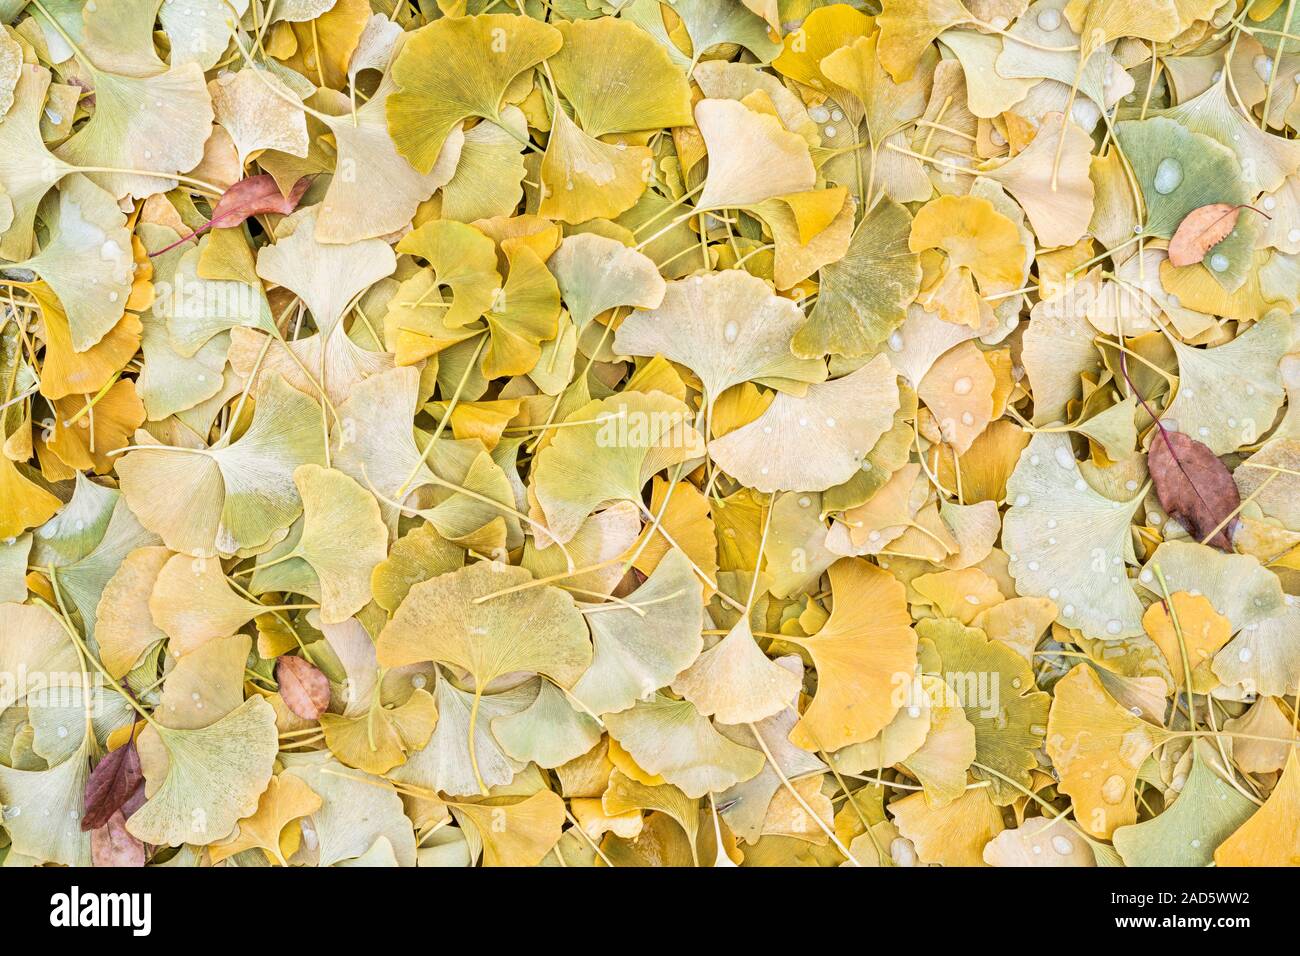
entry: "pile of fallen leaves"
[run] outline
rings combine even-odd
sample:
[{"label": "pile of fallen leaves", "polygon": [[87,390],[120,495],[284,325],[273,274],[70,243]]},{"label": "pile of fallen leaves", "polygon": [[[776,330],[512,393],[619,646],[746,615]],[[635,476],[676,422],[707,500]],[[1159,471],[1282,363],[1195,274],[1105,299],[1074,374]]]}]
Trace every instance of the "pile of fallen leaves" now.
[{"label": "pile of fallen leaves", "polygon": [[6,865],[1290,865],[1300,860],[1300,771],[1295,754],[1300,632],[1300,334],[1300,5],[1291,0],[436,0],[12,0],[0,11],[0,860]]}]

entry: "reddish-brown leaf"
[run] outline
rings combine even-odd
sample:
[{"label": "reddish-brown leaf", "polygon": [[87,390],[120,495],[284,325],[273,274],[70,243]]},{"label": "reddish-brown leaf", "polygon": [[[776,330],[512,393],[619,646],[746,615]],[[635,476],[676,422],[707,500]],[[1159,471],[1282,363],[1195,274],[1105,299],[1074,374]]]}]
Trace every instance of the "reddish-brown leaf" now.
[{"label": "reddish-brown leaf", "polygon": [[296,715],[306,720],[315,720],[328,708],[330,701],[330,689],[328,680],[323,673],[308,661],[300,657],[287,655],[278,657],[275,671],[280,693],[286,705]]},{"label": "reddish-brown leaf", "polygon": [[214,209],[209,228],[219,225],[223,228],[233,227],[256,215],[271,214],[286,215],[294,211],[310,183],[310,177],[302,177],[294,185],[287,196],[281,193],[279,186],[272,175],[263,174],[243,179],[235,183],[224,193]]},{"label": "reddish-brown leaf", "polygon": [[82,831],[93,831],[105,825],[111,817],[123,807],[143,780],[140,761],[133,737],[126,744],[108,753],[93,769],[86,783],[84,796],[85,810],[81,823]]},{"label": "reddish-brown leaf", "polygon": [[164,253],[212,228],[228,228],[237,226],[254,216],[268,214],[287,215],[295,210],[311,181],[311,177],[302,177],[294,185],[287,196],[282,194],[275,178],[268,174],[262,174],[240,180],[227,189],[213,209],[212,218],[203,226],[166,247],[150,254],[155,257]]},{"label": "reddish-brown leaf", "polygon": [[[1148,458],[1148,468],[1161,504],[1167,512],[1186,528],[1200,542],[1235,511],[1240,503],[1239,491],[1229,471],[1209,447],[1184,434],[1163,429],[1153,439]],[[1231,536],[1237,521],[1233,518],[1205,543],[1225,551],[1232,551]]]},{"label": "reddish-brown leaf", "polygon": [[1169,261],[1173,266],[1180,267],[1201,262],[1211,248],[1223,240],[1235,227],[1243,207],[1224,203],[1215,203],[1196,208],[1184,218],[1169,243],[1168,252]]}]

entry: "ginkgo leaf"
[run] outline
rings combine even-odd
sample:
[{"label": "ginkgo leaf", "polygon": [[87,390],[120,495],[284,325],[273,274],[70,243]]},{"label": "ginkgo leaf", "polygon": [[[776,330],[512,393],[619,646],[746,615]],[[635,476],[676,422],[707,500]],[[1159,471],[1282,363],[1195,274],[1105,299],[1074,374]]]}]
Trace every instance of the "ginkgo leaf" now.
[{"label": "ginkgo leaf", "polygon": [[1300,837],[1297,833],[1297,801],[1300,797],[1296,787],[1300,776],[1294,749],[1289,749],[1285,767],[1278,783],[1263,806],[1214,849],[1214,863],[1218,866],[1294,866],[1297,862],[1297,847]]},{"label": "ginkgo leaf", "polygon": [[289,555],[298,556],[312,567],[320,584],[320,616],[324,623],[341,623],[361,609],[371,598],[371,578],[373,570],[386,556],[388,536],[377,502],[371,494],[342,472],[306,463],[295,470],[293,477],[303,504],[303,530],[295,549],[272,560],[286,560]]},{"label": "ginkgo leaf", "polygon": [[670,60],[665,50],[643,31],[621,19],[603,18],[557,23],[564,45],[547,61],[560,91],[571,105],[584,133],[593,138],[639,130],[692,125],[690,98],[686,79]]},{"label": "ginkgo leaf", "polygon": [[871,354],[906,318],[906,307],[919,290],[921,278],[919,259],[907,246],[913,220],[904,207],[884,197],[867,214],[856,227],[846,255],[837,262],[829,264],[821,272],[819,297],[803,327],[795,335],[790,347],[799,356],[809,358],[827,353],[852,357]]},{"label": "ginkgo leaf", "polygon": [[[466,137],[457,126],[449,131],[431,168],[422,173],[398,153],[387,126],[386,105],[396,86],[387,74],[369,100],[352,113],[326,119],[337,147],[336,171],[325,194],[315,226],[317,240],[328,243],[351,243],[398,232],[412,219],[419,204],[450,181],[456,170]],[[381,204],[373,200],[379,193],[385,197]]]},{"label": "ginkgo leaf", "polygon": [[[571,539],[587,516],[601,504],[621,500],[640,502],[641,489],[654,472],[699,455],[704,450],[702,437],[689,422],[686,406],[662,392],[628,392],[581,406],[564,419],[574,425],[560,429],[552,442],[539,452],[533,474],[533,491],[546,519],[547,532],[559,542]],[[591,467],[598,460],[598,469]]]},{"label": "ginkgo leaf", "polygon": [[1090,664],[1079,664],[1056,684],[1047,727],[1046,748],[1060,776],[1060,789],[1072,798],[1077,822],[1089,833],[1100,839],[1109,839],[1117,828],[1137,822],[1135,783],[1144,761],[1170,736],[1164,728],[1145,721],[1112,699]]},{"label": "ginkgo leaf", "polygon": [[166,189],[176,181],[166,178],[195,168],[203,158],[203,145],[211,133],[214,114],[201,69],[193,62],[173,65],[170,69],[151,76],[127,76],[94,69],[95,109],[90,119],[56,151],[66,162],[85,167],[137,170],[158,175],[123,173],[87,173],[115,197],[143,198]]},{"label": "ginkgo leaf", "polygon": [[667,287],[652,261],[643,254],[612,239],[589,233],[566,237],[547,263],[559,286],[563,300],[580,332],[598,315],[619,306],[650,310],[658,308],[663,300]]},{"label": "ginkgo leaf", "polygon": [[[276,530],[287,527],[301,512],[302,503],[291,476],[298,464],[324,464],[324,441],[321,431],[320,407],[304,394],[286,385],[278,375],[263,380],[252,424],[238,440],[209,449],[195,450],[152,445],[146,435],[146,443],[123,456],[118,466],[124,496],[145,527],[159,535],[172,550],[205,558],[265,544]],[[176,495],[158,496],[156,488],[174,488]]]},{"label": "ginkgo leaf", "polygon": [[878,356],[857,371],[834,381],[811,385],[803,397],[779,393],[765,412],[752,422],[710,443],[709,452],[721,468],[747,485],[767,493],[777,490],[822,491],[849,480],[860,469],[864,458],[891,425],[900,400],[895,370],[885,356]]},{"label": "ginkgo leaf", "polygon": [[1216,849],[1255,812],[1255,804],[1222,777],[1224,771],[1218,755],[1208,741],[1193,741],[1191,769],[1177,799],[1163,812],[1154,818],[1116,829],[1113,839],[1115,848],[1128,866],[1207,866],[1213,863]]},{"label": "ginkgo leaf", "polygon": [[[572,687],[572,695],[594,714],[602,715],[625,710],[660,687],[668,685],[697,658],[702,648],[700,602],[702,588],[684,555],[675,549],[668,551],[648,579],[627,598],[631,607],[619,605],[593,605],[587,619],[594,649],[591,665]],[[638,615],[636,608],[646,605]]]},{"label": "ginkgo leaf", "polygon": [[124,228],[125,220],[112,196],[84,177],[79,175],[66,178],[60,190],[56,216],[50,217],[51,240],[34,256],[18,265],[32,270],[46,282],[58,297],[67,317],[74,349],[83,352],[98,343],[122,318],[131,291],[133,266],[130,250],[130,232]]},{"label": "ginkgo leaf", "polygon": [[[1094,211],[1094,185],[1089,175],[1092,140],[1082,128],[1058,114],[1049,114],[1030,145],[1008,161],[983,175],[1002,184],[1010,195],[1023,207],[1040,243],[1045,246],[1068,246],[1080,240],[1088,230]],[[1057,143],[1064,136],[1060,162],[1056,163]]]},{"label": "ginkgo leaf", "polygon": [[[1116,124],[1116,134],[1141,189],[1146,216],[1142,228],[1145,235],[1170,239],[1185,216],[1201,206],[1220,202],[1238,206],[1251,200],[1244,187],[1240,164],[1229,148],[1166,117],[1161,116],[1139,121],[1134,119]],[[1205,261],[1212,276],[1229,292],[1240,286],[1251,263],[1255,220],[1242,216],[1233,232],[1213,249]]]},{"label": "ginkgo leaf", "polygon": [[904,684],[911,681],[917,638],[911,627],[902,586],[892,575],[859,559],[848,558],[830,567],[831,591],[835,601],[830,617],[818,632],[807,638],[786,637],[808,652],[819,675],[818,691],[790,734],[791,741],[807,750],[838,750],[847,745],[871,739],[887,725],[901,706],[896,693],[902,674]]},{"label": "ginkgo leaf", "polygon": [[941,864],[945,866],[984,866],[983,848],[1006,828],[1000,810],[990,799],[986,789],[966,790],[959,798],[938,808],[928,803],[926,794],[914,793],[892,802],[889,806],[901,834],[909,839],[915,847],[916,857],[926,864]]},{"label": "ginkgo leaf", "polygon": [[240,821],[236,835],[230,842],[214,846],[209,851],[214,864],[247,849],[260,848],[274,861],[283,866],[287,864],[281,853],[280,842],[282,831],[294,821],[317,811],[322,805],[321,798],[300,778],[289,775],[273,776],[259,800],[256,813]]},{"label": "ginkgo leaf", "polygon": [[823,361],[799,358],[790,352],[789,340],[803,320],[802,312],[789,300],[776,295],[763,281],[742,271],[731,271],[669,283],[661,305],[652,311],[636,311],[626,318],[615,335],[614,348],[620,355],[662,355],[691,369],[701,378],[710,405],[729,387],[751,380],[798,383],[820,382],[826,378]]},{"label": "ginkgo leaf", "polygon": [[799,690],[799,678],[769,659],[756,643],[747,615],[743,615],[724,637],[699,655],[691,666],[676,677],[671,686],[674,692],[694,704],[698,712],[727,724],[751,723],[772,716],[786,707],[790,698]]},{"label": "ginkgo leaf", "polygon": [[476,803],[463,802],[451,805],[452,812],[459,820],[469,822],[482,840],[484,866],[536,866],[559,839],[566,818],[562,798],[548,790],[543,790],[522,799],[505,797],[492,798]]},{"label": "ginkgo leaf", "polygon": [[[482,562],[413,586],[376,642],[380,665],[389,667],[429,660],[452,665],[471,675],[475,689],[475,707],[470,716],[471,760],[478,772],[472,740],[478,703],[486,685],[499,676],[518,671],[540,674],[567,688],[572,686],[591,662],[591,645],[580,613],[567,593],[548,585],[498,595],[494,592],[532,582],[532,575],[522,569]],[[487,792],[482,777],[479,790]]]},{"label": "ginkgo leaf", "polygon": [[5,122],[0,125],[0,184],[11,211],[11,221],[0,234],[0,254],[15,261],[26,258],[32,251],[34,224],[40,202],[49,189],[76,168],[48,151],[41,136],[39,125],[51,77],[48,70],[36,64],[22,64],[13,92],[14,103],[4,115]]},{"label": "ginkgo leaf", "polygon": [[327,338],[332,334],[355,297],[377,281],[393,273],[397,261],[387,243],[372,238],[346,244],[326,244],[318,237],[320,217],[326,210],[312,205],[301,210],[288,219],[293,231],[288,232],[288,223],[282,226],[278,240],[260,250],[257,257],[257,272],[262,278],[287,288],[299,295],[316,321],[319,332]]},{"label": "ginkgo leaf", "polygon": [[764,758],[760,751],[736,743],[724,736],[689,702],[655,694],[650,700],[637,702],[633,707],[605,718],[611,736],[632,755],[638,765],[678,787],[689,797],[700,797],[707,793],[718,792],[755,776],[764,766]]},{"label": "ginkgo leaf", "polygon": [[226,129],[234,143],[241,164],[246,164],[252,154],[264,149],[273,149],[296,156],[307,157],[309,144],[304,112],[293,105],[294,94],[274,73],[248,68],[238,72],[222,74],[208,84],[216,122]]},{"label": "ginkgo leaf", "polygon": [[[811,190],[815,183],[816,175],[807,142],[797,134],[787,131],[776,117],[753,111],[738,101],[704,99],[695,106],[695,119],[709,153],[709,172],[697,204],[700,209],[720,209],[750,206],[774,197]],[[750,157],[757,154],[767,157],[761,169],[752,164]]]},{"label": "ginkgo leaf", "polygon": [[882,5],[882,13],[875,19],[880,31],[879,43],[881,63],[895,81],[904,81],[910,77],[918,60],[932,41],[950,27],[971,20],[970,13],[960,0],[933,0],[920,9],[899,0],[886,0]]},{"label": "ginkgo leaf", "polygon": [[1291,348],[1294,334],[1291,320],[1280,315],[1264,318],[1231,342],[1214,348],[1198,349],[1176,340],[1171,342],[1178,359],[1179,388],[1162,417],[1165,427],[1180,431],[1208,446],[1218,456],[1255,442],[1271,428],[1284,396],[1278,369],[1278,361]]},{"label": "ginkgo leaf", "polygon": [[1108,498],[1093,490],[1081,474],[1067,435],[1040,432],[1029,441],[1007,483],[1007,494],[1012,506],[1004,517],[1003,546],[1011,557],[1010,571],[1021,594],[1051,598],[1060,609],[1060,622],[1081,630],[1087,636],[1115,639],[1139,634],[1142,607],[1127,576],[1125,564],[1135,560],[1128,526],[1142,499],[1139,495],[1126,503]]},{"label": "ginkgo leaf", "polygon": [[272,775],[272,765],[278,748],[273,709],[263,698],[253,697],[219,721],[202,728],[181,731],[154,724],[156,756],[165,758],[165,768],[141,754],[147,782],[152,789],[148,801],[128,819],[128,830],[138,839],[155,845],[206,844],[217,842],[229,835],[239,819],[253,814]]},{"label": "ginkgo leaf", "polygon": [[485,14],[471,17],[442,17],[411,35],[393,62],[392,76],[399,89],[385,101],[389,130],[398,152],[409,160],[418,172],[426,173],[433,167],[449,134],[465,119],[476,116],[503,124],[501,112],[506,92],[516,77],[558,51],[563,43],[562,34],[547,23],[506,14]]},{"label": "ginkgo leaf", "polygon": [[567,700],[564,692],[548,681],[539,681],[537,697],[530,706],[516,713],[496,718],[492,722],[492,732],[506,753],[518,760],[535,763],[546,769],[557,767],[591,750],[601,738],[601,728],[594,718],[574,708]]},{"label": "ginkgo leaf", "polygon": [[989,639],[980,629],[962,626],[957,620],[938,618],[918,623],[917,634],[933,642],[940,658],[945,679],[960,685],[952,688],[974,730],[976,754],[972,771],[977,778],[989,780],[992,800],[1000,805],[1013,801],[1020,792],[1007,782],[1007,778],[1025,787],[1029,782],[1029,772],[1036,764],[1035,752],[1043,744],[1050,700],[1047,694],[1036,689],[1033,673],[1027,661],[1007,645]]}]

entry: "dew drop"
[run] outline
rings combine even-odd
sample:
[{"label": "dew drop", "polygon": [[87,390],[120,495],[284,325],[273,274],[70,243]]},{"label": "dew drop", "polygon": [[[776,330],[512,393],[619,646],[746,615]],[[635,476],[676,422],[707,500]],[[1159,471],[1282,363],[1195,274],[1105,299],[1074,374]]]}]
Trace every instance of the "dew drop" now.
[{"label": "dew drop", "polygon": [[958,395],[965,395],[971,392],[973,385],[972,380],[968,377],[963,376],[955,380],[953,384],[953,392]]},{"label": "dew drop", "polygon": [[1237,656],[1241,663],[1248,663],[1253,656],[1253,652],[1251,648],[1247,647],[1242,647],[1239,651]]},{"label": "dew drop", "polygon": [[1066,856],[1073,852],[1074,847],[1069,839],[1061,835],[1057,835],[1052,838],[1052,847],[1059,855]]},{"label": "dew drop", "polygon": [[888,337],[888,345],[891,350],[895,352],[901,352],[904,347],[904,342],[902,334],[896,330]]},{"label": "dew drop", "polygon": [[728,321],[724,327],[723,334],[724,339],[729,343],[733,343],[738,339],[739,329],[736,321]]},{"label": "dew drop", "polygon": [[1179,187],[1183,179],[1183,169],[1179,160],[1172,158],[1166,158],[1160,162],[1155,173],[1153,183],[1155,189],[1162,195],[1168,195]]},{"label": "dew drop", "polygon": [[1226,271],[1230,263],[1228,257],[1222,253],[1215,253],[1210,258],[1209,262],[1210,268],[1217,272],[1222,272]]},{"label": "dew drop", "polygon": [[1054,453],[1057,464],[1061,467],[1067,469],[1073,469],[1076,463],[1073,455],[1067,447],[1061,445],[1056,448]]},{"label": "dew drop", "polygon": [[1052,8],[1048,8],[1039,12],[1036,19],[1037,24],[1040,29],[1047,32],[1052,32],[1059,28],[1061,23],[1061,14],[1059,10]]},{"label": "dew drop", "polygon": [[1075,612],[1075,607],[1071,604],[1066,604],[1062,610],[1062,615],[1067,618],[1073,617]]},{"label": "dew drop", "polygon": [[1289,230],[1287,237],[1289,241],[1293,243],[1300,242],[1300,228],[1298,228]]},{"label": "dew drop", "polygon": [[1273,71],[1273,59],[1267,55],[1261,54],[1255,57],[1252,64],[1256,73],[1262,81],[1267,82],[1269,81]]},{"label": "dew drop", "polygon": [[1015,507],[1027,507],[1030,501],[1029,496],[1025,494],[1021,494],[1016,496],[1013,503]]},{"label": "dew drop", "polygon": [[1122,623],[1116,619],[1112,619],[1106,623],[1106,630],[1108,633],[1118,635],[1122,629]]}]

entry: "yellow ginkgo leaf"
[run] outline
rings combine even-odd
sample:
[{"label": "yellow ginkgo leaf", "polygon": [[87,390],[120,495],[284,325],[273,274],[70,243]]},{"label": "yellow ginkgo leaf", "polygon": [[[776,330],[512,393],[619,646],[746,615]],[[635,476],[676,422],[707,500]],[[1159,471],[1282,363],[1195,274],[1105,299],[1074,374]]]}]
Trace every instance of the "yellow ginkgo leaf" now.
[{"label": "yellow ginkgo leaf", "polygon": [[808,652],[818,673],[818,690],[789,736],[792,741],[807,750],[834,750],[872,738],[888,724],[902,704],[898,690],[911,682],[916,649],[916,635],[910,625],[903,586],[888,572],[859,559],[850,558],[837,562],[829,571],[834,602],[830,618],[819,632],[807,638],[787,638]]},{"label": "yellow ginkgo leaf", "polygon": [[923,206],[913,221],[909,243],[914,253],[929,249],[939,249],[946,253],[952,269],[968,269],[981,286],[1014,285],[1020,281],[1025,257],[1024,249],[1014,223],[998,212],[989,200],[976,197],[948,195],[935,199]]},{"label": "yellow ginkgo leaf", "polygon": [[506,129],[502,114],[503,100],[514,79],[560,49],[564,38],[553,26],[530,18],[499,14],[485,14],[477,16],[440,18],[412,34],[393,63],[393,78],[400,89],[388,97],[386,108],[390,134],[399,151],[422,174],[432,169],[451,130],[468,117],[482,117]]},{"label": "yellow ginkgo leaf", "polygon": [[1109,839],[1117,828],[1137,821],[1135,782],[1144,760],[1170,736],[1166,730],[1130,713],[1106,692],[1092,666],[1081,663],[1057,683],[1047,727],[1046,747],[1060,775],[1060,788],[1074,801],[1076,821],[1098,839]]},{"label": "yellow ginkgo leaf", "polygon": [[235,835],[229,842],[212,846],[208,852],[214,864],[249,849],[261,849],[273,863],[283,866],[288,865],[281,851],[281,833],[298,819],[312,814],[322,806],[321,798],[300,778],[288,775],[273,776],[258,802],[257,811],[251,816],[240,821]]}]

